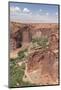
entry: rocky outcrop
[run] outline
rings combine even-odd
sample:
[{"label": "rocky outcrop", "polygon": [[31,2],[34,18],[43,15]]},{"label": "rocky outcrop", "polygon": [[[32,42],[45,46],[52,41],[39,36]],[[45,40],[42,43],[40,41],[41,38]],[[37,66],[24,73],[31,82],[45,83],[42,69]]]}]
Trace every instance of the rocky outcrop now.
[{"label": "rocky outcrop", "polygon": [[25,75],[28,77],[26,78],[28,81],[28,78],[30,82],[33,83],[40,85],[58,84],[59,79],[58,78],[58,40],[56,35],[55,34],[51,34],[50,38],[49,39],[49,47],[45,49],[38,49],[34,51],[34,52],[30,54],[28,60],[26,64],[26,66]]},{"label": "rocky outcrop", "polygon": [[23,80],[27,81],[31,81],[30,82],[35,84],[38,85],[47,85],[51,84],[49,85],[54,84],[58,84],[58,60],[56,60],[56,54],[50,50],[48,49],[44,49],[46,50],[39,50],[34,52],[30,54],[27,62],[26,63],[26,67],[24,76]]},{"label": "rocky outcrop", "polygon": [[[39,36],[47,36],[49,38],[52,33],[55,32],[53,33],[58,33],[58,29],[57,31],[58,27],[58,25],[56,24],[24,24],[13,22],[11,22],[10,25],[10,46],[12,50],[16,50],[17,48],[21,48],[23,44],[27,44],[27,43],[31,42],[32,38],[33,37],[38,35]],[[12,44],[12,45],[11,46],[11,44]]]}]

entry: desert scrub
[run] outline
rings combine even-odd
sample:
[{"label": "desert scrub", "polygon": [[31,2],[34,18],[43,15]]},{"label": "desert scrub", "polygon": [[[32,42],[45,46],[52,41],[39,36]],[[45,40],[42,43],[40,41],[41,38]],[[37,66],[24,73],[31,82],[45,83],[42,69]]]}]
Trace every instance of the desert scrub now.
[{"label": "desert scrub", "polygon": [[44,36],[42,37],[37,38],[39,37],[37,37],[32,39],[32,42],[34,47],[38,47],[38,46],[42,48],[46,48],[48,45],[48,38]]},{"label": "desert scrub", "polygon": [[21,51],[19,51],[18,55],[18,59],[22,60],[21,61],[25,59],[27,56],[28,49],[27,48]]},{"label": "desert scrub", "polygon": [[25,64],[24,64],[19,67],[16,62],[15,60],[10,60],[9,65],[9,70],[10,68],[9,73],[9,87],[16,87],[20,85],[21,85],[22,81],[22,76],[23,78],[25,68]]},{"label": "desert scrub", "polygon": [[23,78],[25,68],[25,64],[24,63],[20,66],[17,65],[17,60],[16,59],[14,60],[15,59],[10,59],[9,64],[9,87],[16,87],[27,86],[34,85],[29,82],[25,82],[22,80]]}]

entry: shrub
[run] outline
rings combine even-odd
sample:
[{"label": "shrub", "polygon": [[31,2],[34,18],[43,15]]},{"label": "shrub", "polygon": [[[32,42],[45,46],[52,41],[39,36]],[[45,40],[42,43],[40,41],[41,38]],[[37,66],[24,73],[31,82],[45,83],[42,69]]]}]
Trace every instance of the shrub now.
[{"label": "shrub", "polygon": [[48,38],[46,37],[41,37],[37,38],[38,37],[32,39],[33,46],[36,42],[37,45],[42,47],[43,48],[47,47],[48,45],[47,44],[48,42]]},{"label": "shrub", "polygon": [[25,58],[26,58],[26,57],[25,53],[29,50],[25,49],[21,51],[18,53],[18,58],[22,60]]},{"label": "shrub", "polygon": [[9,73],[9,87],[14,87],[27,86],[31,86],[34,85],[29,82],[25,82],[22,80],[24,73],[25,68],[25,64],[24,63],[20,66],[18,66],[16,60],[10,59],[9,65],[10,63],[9,67],[10,66],[9,70],[10,68]]},{"label": "shrub", "polygon": [[13,61],[11,59],[9,64],[11,64],[10,67],[9,76],[9,80],[10,82],[9,83],[10,87],[17,87],[15,86],[21,85],[23,76],[24,75],[25,65],[26,64],[24,64],[19,67],[16,63],[16,61]]}]

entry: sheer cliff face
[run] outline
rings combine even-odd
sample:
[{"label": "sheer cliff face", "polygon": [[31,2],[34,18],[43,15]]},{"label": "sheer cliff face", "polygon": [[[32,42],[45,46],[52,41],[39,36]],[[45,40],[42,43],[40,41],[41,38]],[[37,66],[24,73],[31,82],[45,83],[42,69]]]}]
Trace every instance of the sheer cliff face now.
[{"label": "sheer cliff face", "polygon": [[[24,43],[26,44],[30,42],[31,42],[31,35],[30,30],[28,25],[23,25],[21,28],[19,24],[19,28],[18,26],[13,26],[16,24],[12,25],[11,29],[9,30],[11,31],[10,34],[10,43],[11,49],[16,50],[14,49],[21,48]],[[15,27],[16,27],[16,28],[15,29]],[[16,31],[16,29],[17,29],[17,30]]]},{"label": "sheer cliff face", "polygon": [[38,36],[42,36],[42,35],[46,36],[47,35],[49,37],[53,31],[54,34],[54,32],[57,33],[58,25],[54,24],[24,24],[13,22],[11,22],[10,25],[10,49],[12,50],[16,50],[17,48],[21,48],[23,44],[26,44],[31,42],[33,36],[36,36],[38,33]]}]

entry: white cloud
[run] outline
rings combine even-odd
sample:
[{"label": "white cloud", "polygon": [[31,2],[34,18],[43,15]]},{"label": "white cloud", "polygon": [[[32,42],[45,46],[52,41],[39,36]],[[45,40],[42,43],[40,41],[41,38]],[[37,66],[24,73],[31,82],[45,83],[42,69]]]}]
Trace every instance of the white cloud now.
[{"label": "white cloud", "polygon": [[21,9],[20,8],[16,6],[17,7],[10,7],[10,12],[13,13],[17,12],[21,12]]},{"label": "white cloud", "polygon": [[40,9],[40,13],[42,10],[43,9]]},{"label": "white cloud", "polygon": [[32,13],[28,8],[24,8],[21,14],[27,15],[29,15],[27,16],[32,15]]},{"label": "white cloud", "polygon": [[32,15],[32,12],[30,12],[29,15]]},{"label": "white cloud", "polygon": [[49,14],[50,13],[46,13],[47,17]]},{"label": "white cloud", "polygon": [[24,7],[23,12],[28,13],[31,11],[27,8],[25,8]]},{"label": "white cloud", "polygon": [[58,12],[56,12],[56,15],[58,15]]},{"label": "white cloud", "polygon": [[20,8],[19,7],[15,7],[16,12],[17,11],[20,11]]}]

